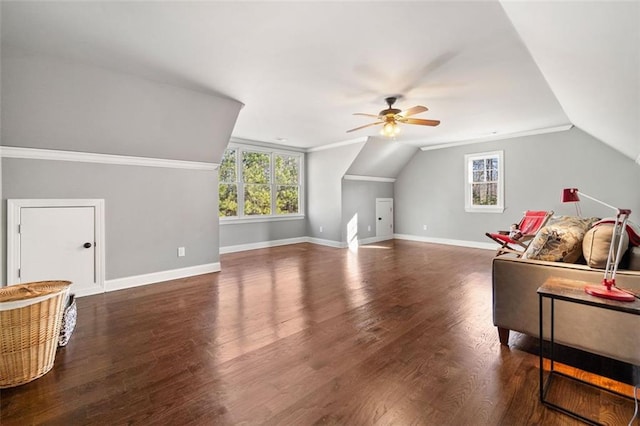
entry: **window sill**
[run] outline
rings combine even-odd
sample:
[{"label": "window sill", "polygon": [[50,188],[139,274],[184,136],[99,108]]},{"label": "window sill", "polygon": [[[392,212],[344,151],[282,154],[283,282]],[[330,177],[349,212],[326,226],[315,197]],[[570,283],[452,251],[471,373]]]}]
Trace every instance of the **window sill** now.
[{"label": "window sill", "polygon": [[305,218],[305,216],[301,214],[296,215],[290,215],[268,216],[261,216],[257,217],[253,216],[245,217],[229,217],[219,218],[220,225],[241,224],[253,223],[268,222],[286,221],[295,220],[301,220]]},{"label": "window sill", "polygon": [[503,213],[505,209],[503,208],[505,207],[499,207],[493,206],[491,207],[465,207],[465,211],[471,213]]}]

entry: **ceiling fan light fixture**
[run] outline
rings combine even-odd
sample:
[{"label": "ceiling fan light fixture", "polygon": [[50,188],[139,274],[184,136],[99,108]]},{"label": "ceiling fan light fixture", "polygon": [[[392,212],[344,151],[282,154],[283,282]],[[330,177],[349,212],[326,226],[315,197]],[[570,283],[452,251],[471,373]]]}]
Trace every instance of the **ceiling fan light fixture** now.
[{"label": "ceiling fan light fixture", "polygon": [[393,137],[400,133],[400,128],[395,121],[389,121],[387,122],[386,122],[381,130],[381,134],[388,137]]},{"label": "ceiling fan light fixture", "polygon": [[404,111],[392,107],[397,98],[395,97],[390,97],[385,99],[389,107],[381,111],[376,115],[364,113],[354,113],[354,115],[359,115],[377,118],[378,121],[348,130],[347,133],[353,132],[373,126],[382,124],[382,128],[380,134],[387,137],[394,137],[400,133],[400,128],[399,123],[406,124],[426,126],[436,126],[440,124],[440,120],[434,120],[413,118],[414,115],[428,111],[427,107],[417,105]]}]

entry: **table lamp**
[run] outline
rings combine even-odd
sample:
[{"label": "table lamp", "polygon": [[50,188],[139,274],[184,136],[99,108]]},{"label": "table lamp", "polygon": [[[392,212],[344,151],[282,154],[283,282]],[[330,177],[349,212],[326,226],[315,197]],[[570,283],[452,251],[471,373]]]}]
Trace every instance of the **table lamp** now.
[{"label": "table lamp", "polygon": [[[582,192],[579,192],[577,188],[564,188],[562,196],[562,202],[579,202],[580,200],[578,193],[582,196],[612,209],[617,212],[613,228],[609,252],[602,282],[602,286],[585,286],[585,292],[594,296],[621,301],[634,301],[635,297],[627,292],[620,290],[615,287],[615,277],[622,251],[621,251],[623,239],[620,234],[626,231],[627,222],[632,210],[626,209],[619,209],[601,201]],[[617,243],[617,250],[614,249]]]}]

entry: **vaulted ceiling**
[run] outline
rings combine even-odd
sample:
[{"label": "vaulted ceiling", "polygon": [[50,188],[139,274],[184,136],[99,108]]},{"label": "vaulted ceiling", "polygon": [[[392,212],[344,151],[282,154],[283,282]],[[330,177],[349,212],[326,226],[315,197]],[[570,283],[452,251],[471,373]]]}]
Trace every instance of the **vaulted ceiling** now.
[{"label": "vaulted ceiling", "polygon": [[368,123],[370,118],[351,115],[356,112],[376,113],[383,108],[385,96],[402,95],[397,105],[401,109],[420,104],[430,109],[416,117],[442,120],[439,127],[404,126],[397,141],[416,146],[449,143],[574,124],[634,160],[640,157],[640,11],[638,2],[325,2],[4,2],[2,6],[2,48],[30,52],[99,66],[174,85],[226,96],[245,103],[233,132],[234,137],[310,148],[378,134],[377,127],[347,134],[346,130]]}]

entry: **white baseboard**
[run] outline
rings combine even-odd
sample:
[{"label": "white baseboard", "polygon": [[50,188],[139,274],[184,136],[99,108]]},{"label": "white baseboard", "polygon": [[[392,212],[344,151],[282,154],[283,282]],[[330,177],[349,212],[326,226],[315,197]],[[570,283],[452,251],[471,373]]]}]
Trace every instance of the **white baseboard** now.
[{"label": "white baseboard", "polygon": [[345,242],[341,242],[330,240],[321,239],[312,237],[306,237],[309,243],[321,245],[336,248],[345,248],[349,245]]},{"label": "white baseboard", "polygon": [[383,237],[372,237],[358,240],[358,245],[363,245],[375,243],[394,239],[394,236],[387,236]]},{"label": "white baseboard", "polygon": [[72,285],[71,289],[71,293],[72,293],[77,297],[91,296],[92,295],[100,294],[104,293],[104,289],[101,287],[92,288],[88,289],[82,289],[74,290],[73,285]]},{"label": "white baseboard", "polygon": [[415,241],[432,243],[450,245],[472,248],[484,249],[491,250],[496,250],[497,248],[496,244],[472,241],[441,238],[419,236],[404,234],[394,234],[394,238],[397,239]]},{"label": "white baseboard", "polygon": [[[258,249],[281,246],[290,244],[309,243],[332,247],[335,248],[344,248],[348,247],[347,243],[310,237],[298,237],[296,238],[284,239],[237,245],[220,247],[220,254],[224,254]],[[364,243],[360,242],[358,243],[362,244]]]},{"label": "white baseboard", "polygon": [[[222,271],[220,262],[212,263],[176,269],[114,279],[105,281],[105,291],[107,292],[130,288],[193,276]],[[347,243],[310,237],[300,237],[294,238],[277,240],[232,246],[220,247],[221,254],[300,243],[306,242],[336,248],[344,248],[348,247]],[[394,234],[393,238],[397,239],[432,243],[493,250],[497,249],[495,244],[461,240],[448,239],[401,234]],[[388,237],[371,237],[358,241],[359,245],[369,244],[392,239]],[[77,297],[103,293],[100,289],[78,292]]]},{"label": "white baseboard", "polygon": [[215,272],[219,272],[221,269],[220,262],[212,263],[188,267],[133,276],[109,280],[105,280],[105,289],[107,292],[129,288],[151,284],[198,275]]},{"label": "white baseboard", "polygon": [[[304,243],[306,242],[336,248],[348,248],[347,242],[341,242],[311,237],[299,237],[297,238],[285,239],[268,241],[239,245],[220,247],[220,254],[232,253],[250,250],[273,247],[292,244]],[[395,234],[390,237],[372,237],[358,240],[358,245],[365,245],[393,239],[398,239],[425,242],[483,249],[496,250],[496,244],[471,241],[418,236],[403,234]]]},{"label": "white baseboard", "polygon": [[307,237],[299,237],[295,238],[268,241],[237,245],[220,247],[220,254],[232,253],[237,252],[259,249],[299,243],[309,242]]}]

